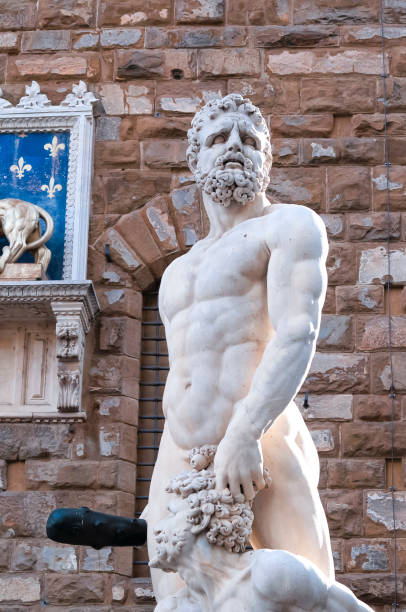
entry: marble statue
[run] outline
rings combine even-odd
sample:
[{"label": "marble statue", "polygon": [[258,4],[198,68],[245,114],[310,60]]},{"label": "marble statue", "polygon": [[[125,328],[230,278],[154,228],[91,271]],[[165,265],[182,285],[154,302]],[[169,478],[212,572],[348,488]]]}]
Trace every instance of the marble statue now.
[{"label": "marble statue", "polygon": [[[52,235],[54,227],[54,223],[52,217],[42,208],[34,204],[19,199],[11,198],[0,199],[0,236],[4,235],[10,244],[4,246],[0,259],[0,273],[3,271],[6,264],[16,262],[26,251],[30,251],[34,253],[35,263],[41,264],[45,274],[51,258],[51,252],[45,245]],[[44,220],[47,228],[41,236],[40,217]]]},{"label": "marble statue", "polygon": [[[154,531],[177,496],[173,488],[166,492],[164,487],[180,473],[190,470],[189,449],[214,447],[215,492],[231,496],[235,503],[250,503],[253,513],[250,539],[254,549],[271,549],[241,556],[222,549],[225,559],[207,548],[205,537],[189,537],[187,547],[199,553],[206,568],[205,553],[213,563],[231,563],[229,577],[235,585],[241,578],[231,576],[240,567],[258,598],[272,599],[277,580],[260,585],[264,567],[288,559],[318,587],[320,601],[340,591],[334,584],[333,561],[327,523],[318,492],[319,466],[316,448],[300,413],[293,401],[305,378],[314,354],[327,282],[325,263],[328,247],[324,225],[320,217],[307,207],[289,204],[271,204],[265,196],[272,160],[269,132],[259,109],[239,94],[209,101],[195,116],[188,134],[187,160],[201,191],[210,226],[208,236],[196,243],[190,251],[170,264],[162,278],[159,296],[159,307],[167,338],[170,368],[162,402],[166,421],[150,488],[149,503],[144,515],[148,523],[148,549],[153,568],[151,574],[158,605],[175,597],[189,580],[178,565],[167,568],[160,558]],[[289,609],[275,607],[237,608],[235,598],[219,607],[199,607],[195,610]],[[168,609],[194,610],[190,590],[186,590],[189,603]],[[194,467],[200,469],[207,463],[205,455],[197,452]],[[186,517],[184,508],[176,512],[174,522]],[[263,469],[268,471],[272,482],[267,487]],[[359,610],[351,603],[339,609]],[[250,558],[261,568],[254,571]],[[317,608],[316,602],[310,610],[339,608]],[[224,593],[231,587],[226,579]]]},{"label": "marble statue", "polygon": [[[253,520],[252,503],[247,500],[236,502],[227,489],[223,491],[216,490],[216,480],[211,462],[206,468],[195,468],[177,475],[166,488],[167,492],[177,495],[169,503],[169,516],[161,520],[155,528],[156,556],[150,563],[151,567],[159,568],[165,572],[178,572],[183,579],[186,586],[174,594],[160,600],[155,612],[252,612],[372,612],[371,608],[356,598],[349,589],[333,580],[329,580],[316,565],[304,557],[282,550],[263,549],[244,552],[249,540]],[[192,453],[200,454],[201,449],[193,449]]]}]

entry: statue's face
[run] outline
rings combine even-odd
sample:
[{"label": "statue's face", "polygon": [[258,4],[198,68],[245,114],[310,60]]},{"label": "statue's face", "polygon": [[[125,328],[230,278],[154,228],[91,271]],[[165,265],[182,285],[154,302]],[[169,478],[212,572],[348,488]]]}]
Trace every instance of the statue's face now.
[{"label": "statue's face", "polygon": [[262,129],[254,124],[249,117],[243,113],[232,112],[228,113],[220,113],[215,119],[206,121],[199,132],[201,146],[199,151],[195,176],[199,185],[214,201],[227,206],[233,201],[243,204],[253,200],[256,194],[263,190],[265,181],[270,170],[269,163],[264,152],[267,141],[266,135]]},{"label": "statue's face", "polygon": [[154,529],[154,533],[156,545],[156,555],[149,563],[150,567],[159,568],[168,572],[177,572],[177,561],[182,551],[184,552],[186,547],[188,550],[192,545],[195,537],[191,532],[191,527],[187,520],[190,509],[186,501],[179,499],[173,499],[168,506],[169,515],[160,521]]}]

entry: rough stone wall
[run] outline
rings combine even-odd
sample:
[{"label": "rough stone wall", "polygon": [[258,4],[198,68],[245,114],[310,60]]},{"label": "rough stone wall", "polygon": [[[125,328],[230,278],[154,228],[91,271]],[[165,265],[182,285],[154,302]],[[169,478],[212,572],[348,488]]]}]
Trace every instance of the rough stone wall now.
[{"label": "rough stone wall", "polygon": [[[185,164],[185,138],[190,119],[202,102],[218,92],[243,92],[271,118],[274,163],[269,190],[270,200],[306,204],[323,215],[330,235],[329,286],[319,348],[306,384],[310,407],[304,411],[320,453],[322,469],[320,485],[333,539],[338,577],[377,610],[388,611],[393,600],[393,544],[387,460],[391,453],[391,441],[385,280],[385,184],[379,2],[375,0],[45,0],[0,0],[0,76],[5,96],[17,102],[29,80],[36,79],[50,99],[60,101],[77,79],[84,79],[98,96],[88,277],[94,280],[102,308],[93,346],[89,346],[86,403],[88,423],[76,425],[36,423],[1,424],[0,449],[0,571],[0,609],[15,612],[25,610],[110,611],[149,610],[152,606],[134,593],[142,585],[132,579],[131,549],[95,551],[53,544],[44,538],[45,516],[56,506],[83,505],[131,516],[134,506],[142,290],[159,278],[167,264],[207,232],[207,222]],[[404,455],[406,446],[406,356],[405,297],[401,290],[406,281],[405,143],[406,138],[406,0],[384,0],[387,47],[391,218],[393,336],[395,381],[395,478],[399,533],[399,592],[406,592],[406,492]]]}]

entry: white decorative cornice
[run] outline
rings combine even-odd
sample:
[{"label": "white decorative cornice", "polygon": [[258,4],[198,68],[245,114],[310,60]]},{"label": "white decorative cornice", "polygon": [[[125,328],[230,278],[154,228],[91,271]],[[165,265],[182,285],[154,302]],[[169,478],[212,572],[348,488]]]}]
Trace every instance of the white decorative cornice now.
[{"label": "white decorative cornice", "polygon": [[74,84],[72,88],[72,93],[68,94],[64,100],[61,103],[62,106],[77,107],[91,107],[93,103],[97,102],[97,99],[92,92],[88,92],[86,84],[82,81],[79,81],[79,84]]},{"label": "white decorative cornice", "polygon": [[51,102],[45,94],[40,93],[40,86],[36,81],[32,81],[31,85],[26,85],[25,89],[26,95],[21,98],[17,105],[17,107],[25,109],[41,109],[51,105]]}]

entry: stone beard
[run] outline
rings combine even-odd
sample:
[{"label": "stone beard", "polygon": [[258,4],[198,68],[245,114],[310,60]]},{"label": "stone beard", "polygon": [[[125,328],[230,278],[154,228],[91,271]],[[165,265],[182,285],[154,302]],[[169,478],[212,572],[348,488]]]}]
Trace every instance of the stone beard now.
[{"label": "stone beard", "polygon": [[[269,181],[268,174],[263,173],[258,169],[253,171],[253,165],[252,161],[239,152],[231,152],[220,156],[216,160],[215,166],[211,171],[207,173],[202,172],[198,166],[195,172],[195,178],[198,185],[213,201],[226,207],[233,201],[243,204],[253,200],[256,194],[265,191]],[[241,162],[244,168],[229,170],[224,166],[229,162],[235,162]]]}]

